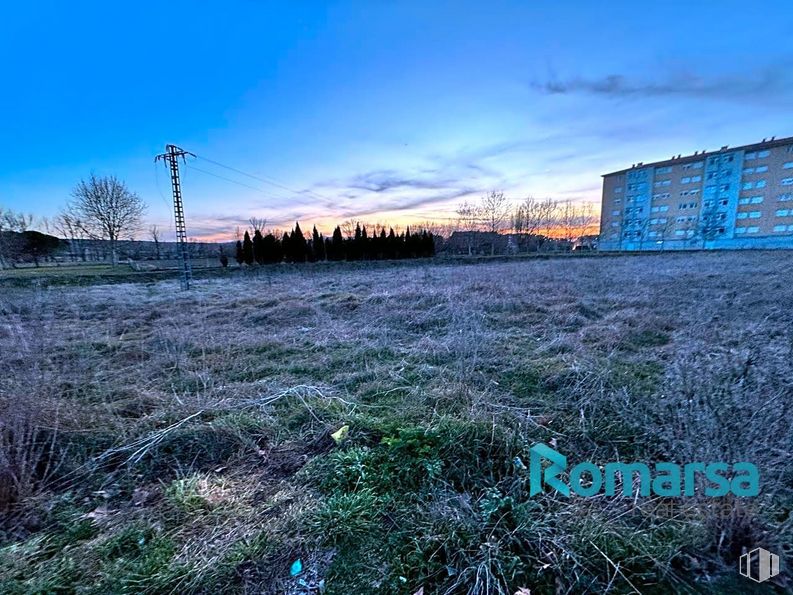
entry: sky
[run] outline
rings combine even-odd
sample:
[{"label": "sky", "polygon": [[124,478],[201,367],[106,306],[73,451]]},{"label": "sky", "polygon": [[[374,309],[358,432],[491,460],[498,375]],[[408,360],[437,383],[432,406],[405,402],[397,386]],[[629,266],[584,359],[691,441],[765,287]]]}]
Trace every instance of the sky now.
[{"label": "sky", "polygon": [[793,136],[793,7],[789,0],[665,2],[368,0],[358,1],[92,2],[31,2],[6,2],[0,10],[0,115],[0,206],[52,219],[64,207],[75,184],[92,173],[117,176],[148,203],[146,219],[173,234],[169,180],[164,167],[153,159],[170,142],[198,155],[182,167],[188,236],[199,239],[229,239],[253,216],[267,219],[267,227],[287,228],[298,218],[304,231],[316,222],[322,232],[347,219],[404,225],[429,220],[451,222],[461,201],[474,201],[490,190],[500,190],[513,200],[528,196],[600,204],[601,174],[678,154],[756,142],[765,137]]}]

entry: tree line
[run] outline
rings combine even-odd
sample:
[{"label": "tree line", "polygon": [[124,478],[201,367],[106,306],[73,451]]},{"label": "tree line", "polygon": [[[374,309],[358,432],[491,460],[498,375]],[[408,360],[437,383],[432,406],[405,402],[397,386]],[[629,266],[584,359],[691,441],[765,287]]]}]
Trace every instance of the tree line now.
[{"label": "tree line", "polygon": [[19,213],[0,207],[0,269],[21,263],[32,262],[38,267],[42,260],[46,260],[56,253],[62,243],[60,239],[52,235],[29,229],[33,222],[33,216]]},{"label": "tree line", "polygon": [[590,203],[576,203],[570,200],[558,201],[550,198],[542,199],[527,197],[516,205],[501,192],[492,191],[481,198],[479,202],[462,202],[457,209],[457,228],[461,231],[486,231],[496,233],[508,231],[531,235],[541,235],[572,240],[585,234],[598,233],[597,226],[599,219]]},{"label": "tree line", "polygon": [[387,234],[384,227],[377,233],[369,234],[365,226],[357,224],[352,237],[344,238],[340,226],[336,227],[330,237],[324,237],[314,225],[310,240],[306,238],[297,222],[293,230],[285,233],[279,238],[273,233],[263,234],[262,229],[255,226],[252,237],[246,229],[243,239],[237,241],[235,257],[238,264],[274,264],[282,262],[297,263],[327,261],[348,261],[421,258],[435,256],[435,239],[432,233],[425,230],[413,233],[408,229],[397,235],[391,227]]}]

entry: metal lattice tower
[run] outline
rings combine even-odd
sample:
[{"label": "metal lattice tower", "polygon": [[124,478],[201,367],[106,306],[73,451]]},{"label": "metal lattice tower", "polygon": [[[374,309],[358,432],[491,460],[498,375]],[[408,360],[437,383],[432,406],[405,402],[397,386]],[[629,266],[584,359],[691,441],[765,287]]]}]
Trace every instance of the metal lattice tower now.
[{"label": "metal lattice tower", "polygon": [[195,155],[172,144],[167,144],[165,153],[157,156],[155,162],[163,159],[169,169],[171,177],[174,206],[174,214],[176,234],[178,247],[182,260],[182,265],[181,285],[183,290],[189,290],[192,279],[192,272],[187,241],[186,227],[181,190],[180,177],[178,164],[180,158],[185,161],[187,155],[195,157]]}]

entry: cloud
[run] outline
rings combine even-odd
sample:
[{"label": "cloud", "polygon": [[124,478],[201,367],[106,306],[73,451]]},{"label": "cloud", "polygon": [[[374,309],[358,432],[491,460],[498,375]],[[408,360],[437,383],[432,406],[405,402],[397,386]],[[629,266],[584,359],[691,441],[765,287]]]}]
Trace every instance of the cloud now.
[{"label": "cloud", "polygon": [[454,182],[450,180],[437,178],[431,179],[424,179],[408,177],[401,173],[393,170],[382,170],[369,172],[355,176],[348,184],[349,188],[357,189],[377,193],[381,193],[404,189],[413,190],[419,189],[424,190],[428,189],[435,190],[447,187]]},{"label": "cloud", "polygon": [[380,200],[372,203],[368,203],[369,206],[363,208],[357,207],[350,207],[337,211],[336,215],[341,217],[362,216],[370,215],[382,212],[394,212],[405,211],[444,203],[444,202],[471,195],[481,193],[482,189],[466,187],[439,193],[434,193],[424,196],[408,198],[395,197],[388,200]]},{"label": "cloud", "polygon": [[685,97],[736,100],[752,99],[763,100],[785,97],[793,94],[793,79],[790,75],[790,64],[780,64],[757,72],[745,75],[734,75],[712,78],[685,72],[668,75],[662,80],[651,81],[632,79],[620,74],[614,74],[599,78],[574,77],[566,80],[554,78],[544,82],[534,82],[531,86],[536,90],[547,95],[584,94],[621,98]]}]

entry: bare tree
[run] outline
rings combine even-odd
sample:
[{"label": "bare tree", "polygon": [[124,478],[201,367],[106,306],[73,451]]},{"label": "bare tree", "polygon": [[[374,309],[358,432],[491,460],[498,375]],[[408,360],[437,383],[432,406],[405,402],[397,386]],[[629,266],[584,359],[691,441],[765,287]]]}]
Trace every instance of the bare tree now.
[{"label": "bare tree", "polygon": [[588,235],[593,232],[599,218],[595,215],[592,203],[584,202],[577,207],[575,211],[575,224],[577,229],[578,237]]},{"label": "bare tree", "polygon": [[473,251],[473,232],[478,230],[480,219],[480,208],[466,200],[457,207],[457,226],[460,231],[466,232],[468,254],[471,255]]},{"label": "bare tree", "polygon": [[[57,233],[63,238],[68,239],[70,259],[72,261],[77,260],[78,249],[80,248],[79,244],[82,238],[81,227],[78,222],[70,213],[63,211],[54,220],[53,225]],[[84,261],[86,256],[83,250],[82,257]]]},{"label": "bare tree", "polygon": [[531,235],[537,234],[542,224],[542,216],[544,203],[536,200],[534,197],[529,196],[517,207],[513,216],[513,228],[518,233],[525,233]]},{"label": "bare tree", "polygon": [[[439,222],[432,220],[424,220],[413,227],[418,230],[424,230],[438,237],[448,238],[454,230],[455,228],[454,224]],[[379,232],[381,226],[375,229],[379,234]]]},{"label": "bare tree", "polygon": [[20,233],[26,231],[33,223],[34,219],[33,215],[26,215],[22,213],[17,213],[11,210],[0,207],[0,268],[4,268],[18,256],[21,248],[18,236],[8,232],[15,232]]},{"label": "bare tree", "polygon": [[352,219],[348,219],[341,223],[340,228],[342,232],[346,238],[350,239],[354,237],[355,233],[356,226],[360,225],[360,222]]},{"label": "bare tree", "polygon": [[569,199],[562,203],[559,215],[559,225],[562,231],[564,238],[569,241],[573,239],[573,237],[576,225],[576,209]]},{"label": "bare tree", "polygon": [[258,231],[263,234],[265,229],[266,223],[266,218],[259,218],[254,216],[249,218],[249,223],[254,233]]},{"label": "bare tree", "polygon": [[99,177],[92,174],[88,180],[81,180],[72,193],[72,201],[69,206],[69,211],[75,221],[79,221],[81,229],[91,239],[105,240],[109,243],[113,267],[118,263],[117,244],[122,235],[131,235],[140,228],[142,216],[146,208],[145,204],[139,196],[128,189],[125,184],[114,176]]},{"label": "bare tree", "polygon": [[457,223],[460,231],[474,231],[478,229],[480,220],[480,211],[477,206],[467,201],[465,201],[458,206],[456,211],[457,215]]},{"label": "bare tree", "polygon": [[539,204],[537,217],[538,219],[538,231],[541,230],[546,237],[550,236],[557,225],[558,219],[558,213],[559,207],[557,202],[550,198],[547,198]]},{"label": "bare tree", "polygon": [[510,214],[510,204],[503,192],[495,191],[491,191],[482,198],[481,207],[480,206],[482,220],[488,231],[495,233],[502,232],[509,222]]},{"label": "bare tree", "polygon": [[161,235],[161,230],[156,224],[152,224],[149,229],[149,234],[151,238],[155,245],[156,260],[160,261],[161,257],[160,247]]}]

